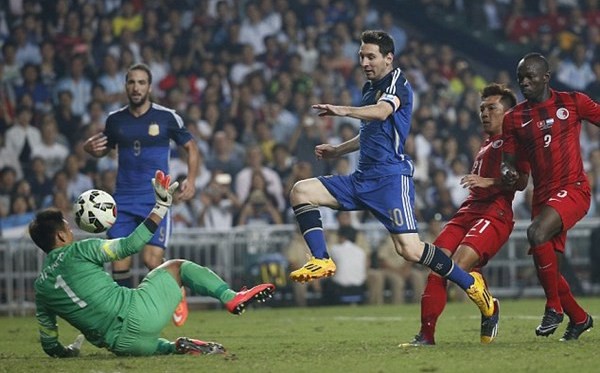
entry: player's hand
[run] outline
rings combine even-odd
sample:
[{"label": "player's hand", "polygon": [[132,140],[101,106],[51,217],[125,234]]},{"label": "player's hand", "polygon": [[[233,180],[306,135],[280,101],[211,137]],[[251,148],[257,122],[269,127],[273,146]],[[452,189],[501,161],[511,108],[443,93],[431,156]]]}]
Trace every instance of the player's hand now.
[{"label": "player's hand", "polygon": [[92,136],[86,140],[83,147],[86,152],[95,157],[100,157],[104,155],[107,149],[108,140],[106,136],[101,132]]},{"label": "player's hand", "polygon": [[476,187],[485,188],[492,186],[494,182],[494,180],[490,178],[484,178],[478,175],[474,174],[470,174],[465,176],[461,179],[460,183],[463,188],[472,188]]},{"label": "player's hand", "polygon": [[320,144],[315,147],[315,152],[316,158],[320,160],[322,159],[326,159],[333,158],[337,157],[337,148],[334,146],[330,144]]},{"label": "player's hand", "polygon": [[73,343],[69,344],[71,345],[66,346],[66,352],[65,357],[75,357],[79,356],[80,350],[85,338],[82,334],[81,334],[76,337],[76,338]]},{"label": "player's hand", "polygon": [[187,179],[186,179],[182,181],[179,197],[181,200],[185,201],[189,200],[194,197],[196,190],[196,188],[194,182]]},{"label": "player's hand", "polygon": [[517,171],[511,166],[503,162],[501,165],[501,170],[502,180],[503,184],[510,186],[514,185],[517,181],[519,177],[519,175]]},{"label": "player's hand", "polygon": [[156,203],[152,211],[163,219],[166,214],[169,208],[173,202],[173,195],[177,189],[180,184],[176,181],[171,184],[171,178],[169,175],[165,175],[161,170],[157,170],[154,178],[152,178],[152,183],[154,190]]},{"label": "player's hand", "polygon": [[316,105],[312,105],[312,109],[319,110],[318,116],[345,116],[347,115],[347,111],[345,106],[341,106],[326,104],[314,104]]}]

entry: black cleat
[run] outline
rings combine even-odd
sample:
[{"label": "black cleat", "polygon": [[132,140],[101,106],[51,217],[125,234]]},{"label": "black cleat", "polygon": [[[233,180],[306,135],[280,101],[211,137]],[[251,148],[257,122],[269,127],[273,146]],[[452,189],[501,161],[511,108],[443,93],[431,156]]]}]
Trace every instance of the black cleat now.
[{"label": "black cleat", "polygon": [[226,352],[225,348],[221,344],[213,342],[206,342],[198,340],[185,337],[178,337],[175,342],[175,348],[178,354],[184,354],[200,355],[217,354],[222,354]]},{"label": "black cleat", "polygon": [[557,313],[555,309],[551,308],[546,308],[545,312],[540,325],[537,326],[535,332],[537,336],[548,336],[554,333],[555,331],[562,322],[564,318],[564,313]]},{"label": "black cleat", "polygon": [[593,319],[591,315],[587,314],[587,318],[583,323],[577,324],[570,322],[569,323],[565,332],[563,336],[559,341],[564,341],[577,340],[582,333],[590,330],[593,326]]},{"label": "black cleat", "polygon": [[408,348],[413,347],[430,346],[435,345],[435,342],[427,340],[421,333],[418,333],[413,339],[413,340],[407,343],[402,343],[397,347]]},{"label": "black cleat", "polygon": [[498,333],[499,317],[499,303],[498,299],[494,298],[494,314],[490,317],[486,317],[481,314],[481,320],[480,339],[481,343],[485,344],[489,344],[494,340]]}]

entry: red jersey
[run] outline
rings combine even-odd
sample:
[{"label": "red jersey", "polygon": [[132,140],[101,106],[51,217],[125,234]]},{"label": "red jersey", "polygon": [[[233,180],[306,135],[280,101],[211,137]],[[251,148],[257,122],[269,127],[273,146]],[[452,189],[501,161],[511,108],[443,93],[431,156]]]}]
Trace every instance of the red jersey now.
[{"label": "red jersey", "polygon": [[[479,215],[501,215],[509,221],[512,221],[512,203],[515,192],[493,186],[488,188],[481,188],[479,187],[471,188],[470,194],[460,207],[459,211],[464,212],[475,213]],[[502,159],[503,143],[502,135],[495,135],[485,140],[477,154],[472,167],[471,173],[487,178],[501,178],[500,167]],[[529,166],[526,162],[517,161],[517,171],[524,173],[529,173]]]},{"label": "red jersey", "polygon": [[587,178],[584,171],[579,140],[582,120],[587,120],[594,123],[600,123],[600,106],[586,95],[579,92],[561,92],[550,89],[551,97],[542,103],[533,103],[526,100],[518,104],[505,114],[503,124],[504,152],[515,155],[519,158],[526,160],[533,166],[531,170],[534,186],[533,205],[544,203],[560,187],[579,182],[587,183]]}]

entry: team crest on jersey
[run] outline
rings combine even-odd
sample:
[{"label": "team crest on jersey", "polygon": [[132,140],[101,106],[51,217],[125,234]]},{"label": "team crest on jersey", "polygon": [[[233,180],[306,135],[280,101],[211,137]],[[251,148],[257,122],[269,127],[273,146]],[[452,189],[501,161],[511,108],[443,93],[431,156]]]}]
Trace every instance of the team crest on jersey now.
[{"label": "team crest on jersey", "polygon": [[557,117],[562,120],[566,120],[569,116],[570,115],[569,111],[565,108],[561,107],[562,108],[557,109],[556,114]]},{"label": "team crest on jersey", "polygon": [[495,149],[496,149],[500,148],[503,144],[503,140],[502,139],[498,139],[500,140],[497,140],[492,143],[492,147]]},{"label": "team crest on jersey", "polygon": [[148,130],[148,134],[151,136],[158,136],[160,132],[159,126],[158,124],[153,122],[154,123],[150,123]]},{"label": "team crest on jersey", "polygon": [[541,130],[543,130],[548,129],[552,127],[554,123],[554,119],[553,118],[549,118],[544,120],[539,121],[536,123],[538,128]]}]

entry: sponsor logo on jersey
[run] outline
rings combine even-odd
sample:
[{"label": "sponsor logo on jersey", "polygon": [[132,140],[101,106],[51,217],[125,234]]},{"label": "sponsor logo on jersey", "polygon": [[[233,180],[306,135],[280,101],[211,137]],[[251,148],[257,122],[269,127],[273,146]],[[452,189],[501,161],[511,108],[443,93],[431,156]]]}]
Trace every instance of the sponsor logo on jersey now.
[{"label": "sponsor logo on jersey", "polygon": [[522,123],[521,122],[521,127],[524,127],[531,123],[533,119],[530,119],[529,121]]},{"label": "sponsor logo on jersey", "polygon": [[547,118],[549,119],[542,120],[537,122],[536,124],[539,129],[542,130],[548,129],[552,127],[554,123],[554,118]]},{"label": "sponsor logo on jersey", "polygon": [[569,111],[565,108],[560,107],[562,108],[557,109],[556,114],[557,117],[562,120],[566,120],[569,116],[570,115]]},{"label": "sponsor logo on jersey", "polygon": [[159,125],[156,123],[150,123],[148,130],[148,134],[151,136],[158,136],[160,132]]}]

